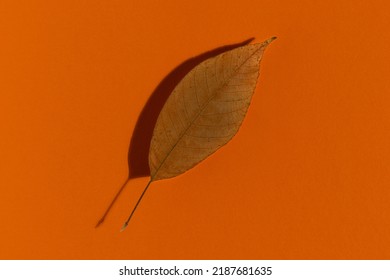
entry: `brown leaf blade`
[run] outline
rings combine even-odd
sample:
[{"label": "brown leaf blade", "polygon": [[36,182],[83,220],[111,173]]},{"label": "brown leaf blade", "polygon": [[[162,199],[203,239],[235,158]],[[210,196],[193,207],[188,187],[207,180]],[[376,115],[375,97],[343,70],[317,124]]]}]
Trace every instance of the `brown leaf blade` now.
[{"label": "brown leaf blade", "polygon": [[166,102],[157,120],[151,142],[149,154],[149,163],[151,174],[151,181],[159,180],[177,176],[192,168],[231,140],[240,127],[247,111],[258,80],[260,63],[264,51],[268,44],[276,38],[274,37],[262,43],[244,46],[221,54],[203,62],[190,71],[176,87]]}]

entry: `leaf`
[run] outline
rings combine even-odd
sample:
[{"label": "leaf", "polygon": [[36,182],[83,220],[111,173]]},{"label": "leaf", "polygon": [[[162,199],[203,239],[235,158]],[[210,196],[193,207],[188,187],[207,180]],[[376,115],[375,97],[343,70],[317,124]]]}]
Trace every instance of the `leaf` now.
[{"label": "leaf", "polygon": [[179,83],[168,98],[157,120],[152,137],[149,153],[150,180],[127,221],[122,229],[125,228],[151,182],[158,180],[175,177],[187,171],[209,156],[221,147],[229,142],[239,129],[248,109],[258,79],[260,62],[264,51],[268,44],[273,41],[275,36],[262,43],[248,45],[231,50],[209,59],[201,63],[190,71]]},{"label": "leaf", "polygon": [[190,169],[230,141],[237,132],[245,116],[255,89],[259,73],[259,66],[263,52],[267,46],[274,38],[263,43],[244,46],[221,54],[200,64],[187,74],[174,90],[166,102],[156,122],[149,153],[149,163],[152,181],[174,177]]}]

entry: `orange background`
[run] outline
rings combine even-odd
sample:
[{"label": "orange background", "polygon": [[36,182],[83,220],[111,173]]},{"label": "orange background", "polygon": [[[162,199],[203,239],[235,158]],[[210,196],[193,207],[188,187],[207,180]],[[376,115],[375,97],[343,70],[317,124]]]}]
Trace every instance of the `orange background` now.
[{"label": "orange background", "polygon": [[[390,1],[247,1],[150,1],[2,1],[0,5],[0,223],[0,259],[336,259],[390,259],[390,109],[390,31]],[[247,116],[240,131],[230,143],[192,170],[178,177],[153,183],[125,232],[119,231],[148,180],[145,176],[130,181],[104,223],[95,230],[95,225],[128,175],[127,153],[136,123],[148,99],[168,74],[187,59],[225,45],[241,42],[251,37],[260,42],[272,36],[279,37],[268,48],[262,61],[260,80]]]}]

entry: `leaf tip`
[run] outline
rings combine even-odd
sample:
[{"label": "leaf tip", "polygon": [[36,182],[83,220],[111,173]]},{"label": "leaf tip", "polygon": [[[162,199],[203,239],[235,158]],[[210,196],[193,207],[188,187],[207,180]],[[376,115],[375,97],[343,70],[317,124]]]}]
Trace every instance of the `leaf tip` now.
[{"label": "leaf tip", "polygon": [[278,38],[275,36],[271,37],[270,39],[266,40],[266,44],[268,45],[269,44],[276,39]]}]

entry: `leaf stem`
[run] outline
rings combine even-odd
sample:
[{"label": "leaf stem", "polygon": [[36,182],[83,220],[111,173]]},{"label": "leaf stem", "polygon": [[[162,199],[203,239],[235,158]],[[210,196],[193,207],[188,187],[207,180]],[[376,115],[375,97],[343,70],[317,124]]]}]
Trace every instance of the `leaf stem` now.
[{"label": "leaf stem", "polygon": [[152,179],[150,179],[150,180],[146,186],[140,197],[132,211],[127,220],[124,224],[121,229],[121,232],[125,230],[128,225],[129,222],[137,208],[141,201],[148,188],[152,182]]}]

